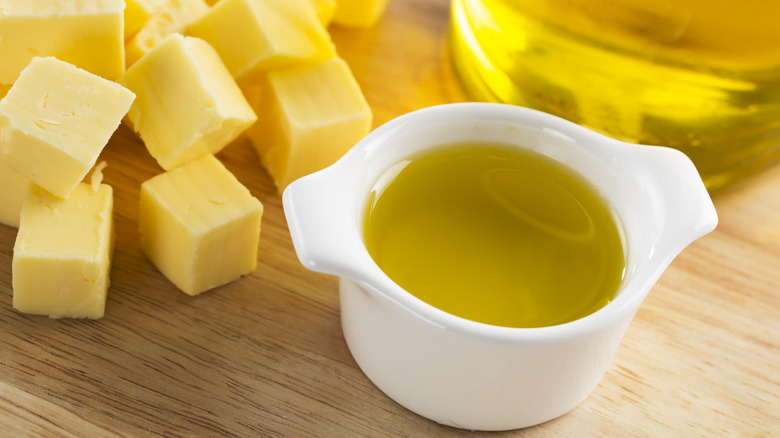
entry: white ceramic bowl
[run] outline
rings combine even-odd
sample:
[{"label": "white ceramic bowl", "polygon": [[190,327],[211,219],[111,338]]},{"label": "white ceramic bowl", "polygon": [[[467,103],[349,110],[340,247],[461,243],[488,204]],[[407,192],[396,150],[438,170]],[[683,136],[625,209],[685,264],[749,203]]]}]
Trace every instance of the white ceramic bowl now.
[{"label": "white ceramic bowl", "polygon": [[[665,268],[689,243],[715,229],[718,218],[709,196],[693,164],[683,153],[669,148],[622,143],[556,117],[525,108],[501,104],[465,103],[426,108],[392,120],[369,134],[334,165],[292,183],[283,194],[283,204],[296,252],[306,268],[340,277],[341,318],[345,339],[360,368],[382,391],[408,409],[440,423],[466,429],[503,430],[531,426],[562,415],[583,401],[600,381],[632,317]],[[622,228],[628,270],[618,296],[599,311],[571,323],[541,328],[511,328],[488,325],[457,317],[428,305],[399,287],[379,269],[367,252],[362,239],[362,213],[371,187],[387,168],[422,149],[467,140],[502,142],[534,150],[562,163],[584,176],[611,204]]]}]

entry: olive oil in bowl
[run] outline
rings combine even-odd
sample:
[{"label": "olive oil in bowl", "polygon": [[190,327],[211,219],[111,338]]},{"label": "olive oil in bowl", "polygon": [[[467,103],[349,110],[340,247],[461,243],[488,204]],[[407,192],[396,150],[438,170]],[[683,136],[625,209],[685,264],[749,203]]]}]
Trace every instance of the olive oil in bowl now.
[{"label": "olive oil in bowl", "polygon": [[445,312],[477,322],[506,327],[541,327],[562,324],[587,316],[609,303],[618,293],[625,267],[624,249],[617,222],[607,202],[578,175],[561,164],[539,154],[505,145],[488,143],[463,143],[439,148],[410,158],[390,168],[379,180],[369,195],[363,225],[364,244],[377,265],[397,284],[416,297]]}]

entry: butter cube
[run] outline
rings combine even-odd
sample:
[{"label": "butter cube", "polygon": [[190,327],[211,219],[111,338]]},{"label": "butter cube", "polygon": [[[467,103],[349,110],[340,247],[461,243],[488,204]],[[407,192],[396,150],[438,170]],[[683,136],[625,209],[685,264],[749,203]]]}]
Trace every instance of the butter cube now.
[{"label": "butter cube", "polygon": [[113,247],[113,223],[112,216],[113,202],[112,187],[101,183],[95,190],[91,185],[81,183],[67,200],[56,198],[37,186],[32,186],[23,205],[20,224],[14,248],[12,264],[13,307],[23,313],[47,315],[53,318],[65,317],[97,319],[103,317],[110,278],[110,269]]},{"label": "butter cube", "polygon": [[316,15],[322,25],[327,28],[331,21],[335,13],[336,7],[336,0],[310,0],[314,9]]},{"label": "butter cube", "polygon": [[335,57],[334,48],[329,35],[316,16],[310,0],[291,0],[277,1],[255,0],[221,0],[205,15],[187,29],[187,34],[204,39],[215,48],[234,77],[240,84],[260,77],[265,71],[305,63],[313,64]]},{"label": "butter cube", "polygon": [[124,30],[125,40],[127,40],[138,32],[163,5],[165,0],[126,0],[126,7],[124,13]]},{"label": "butter cube", "polygon": [[151,178],[141,185],[139,222],[142,248],[145,254],[162,273],[183,292],[193,296],[234,280],[256,269],[261,219],[264,207],[213,155],[207,155],[175,169]]},{"label": "butter cube", "polygon": [[117,80],[125,70],[123,16],[124,2],[120,0],[81,1],[37,0],[0,0],[0,84],[12,84],[33,57],[53,56],[110,80]]},{"label": "butter cube", "polygon": [[347,27],[369,27],[375,24],[384,12],[389,0],[338,0],[332,22],[335,24]]},{"label": "butter cube", "polygon": [[168,170],[209,153],[216,153],[233,140],[256,120],[256,116],[240,90],[214,50],[204,40],[173,33],[130,68],[120,82],[137,94],[137,98],[128,112],[128,118],[151,154],[164,169]]},{"label": "butter cube", "polygon": [[257,151],[262,163],[273,179],[280,194],[293,180],[324,168],[335,162],[371,129],[372,113],[358,85],[346,63],[341,58],[335,58],[318,65],[270,72],[265,83],[246,89],[246,95],[259,117],[258,122],[247,131],[247,135]]},{"label": "butter cube", "polygon": [[124,116],[135,96],[129,91],[118,84],[107,80],[52,57],[33,59],[0,103],[0,155],[5,164],[58,197],[66,198],[93,166],[97,158]]},{"label": "butter cube", "polygon": [[125,60],[128,68],[168,36],[175,33],[183,33],[186,27],[207,13],[209,8],[205,0],[157,0],[159,3],[152,14],[138,31],[125,42]]},{"label": "butter cube", "polygon": [[24,201],[31,185],[30,181],[19,173],[8,167],[0,160],[0,223],[13,227],[18,227],[21,209]]}]

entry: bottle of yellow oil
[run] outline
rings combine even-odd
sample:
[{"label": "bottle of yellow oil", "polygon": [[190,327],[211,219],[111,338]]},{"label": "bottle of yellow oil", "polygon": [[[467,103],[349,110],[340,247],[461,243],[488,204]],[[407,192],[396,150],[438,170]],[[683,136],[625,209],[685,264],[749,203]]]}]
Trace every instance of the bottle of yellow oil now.
[{"label": "bottle of yellow oil", "polygon": [[675,147],[686,153],[694,162],[711,192],[722,189],[780,160],[780,24],[780,2],[755,0],[500,0],[452,0],[452,49],[454,64],[467,92],[475,99],[516,104],[549,112],[622,140]]}]

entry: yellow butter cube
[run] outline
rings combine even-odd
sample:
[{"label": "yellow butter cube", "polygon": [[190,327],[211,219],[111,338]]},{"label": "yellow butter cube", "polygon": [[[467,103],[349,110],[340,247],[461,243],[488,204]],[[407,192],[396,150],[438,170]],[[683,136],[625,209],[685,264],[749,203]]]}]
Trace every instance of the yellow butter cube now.
[{"label": "yellow butter cube", "polygon": [[33,59],[0,103],[0,155],[6,165],[55,195],[65,199],[90,170],[135,98],[133,93],[116,83],[107,80],[52,57]]},{"label": "yellow butter cube", "polygon": [[120,82],[136,93],[137,97],[128,114],[128,118],[151,154],[164,169],[168,170],[209,153],[216,153],[234,139],[257,119],[242,93],[214,50],[204,40],[172,34],[130,68]]},{"label": "yellow butter cube", "polygon": [[358,85],[346,63],[339,57],[315,66],[274,71],[269,73],[265,82],[245,90],[248,98],[259,117],[258,122],[246,132],[256,149],[262,163],[273,179],[280,194],[293,180],[324,168],[335,162],[371,129],[372,113]]},{"label": "yellow butter cube", "polygon": [[110,80],[117,80],[125,70],[123,16],[124,2],[120,0],[89,1],[29,0],[0,0],[0,84],[12,84],[34,56],[53,56]]},{"label": "yellow butter cube", "polygon": [[221,0],[205,15],[186,30],[189,35],[199,37],[210,43],[217,51],[230,71],[239,83],[246,82],[257,78],[266,71],[298,64],[316,63],[332,58],[335,54],[333,45],[327,32],[319,21],[309,0],[291,0],[277,1],[255,0]]},{"label": "yellow butter cube", "polygon": [[347,27],[369,27],[375,24],[384,12],[389,0],[338,0],[335,12],[332,19],[332,23]]},{"label": "yellow butter cube", "polygon": [[103,316],[110,279],[110,269],[113,247],[113,222],[112,217],[113,201],[112,188],[102,183],[95,189],[90,185],[81,183],[67,200],[56,198],[37,186],[32,186],[22,208],[20,225],[15,244],[12,263],[13,307],[23,313],[47,315],[53,318],[63,317],[96,319]]},{"label": "yellow butter cube", "polygon": [[336,0],[310,0],[314,8],[315,13],[317,17],[323,26],[327,28],[331,21],[335,13],[336,7]]},{"label": "yellow butter cube", "polygon": [[169,35],[176,33],[183,33],[186,27],[207,13],[209,8],[204,0],[160,0],[161,2],[152,15],[137,32],[126,41],[125,48],[126,64],[128,68],[136,62]]},{"label": "yellow butter cube", "polygon": [[0,223],[13,227],[18,227],[21,209],[25,198],[30,188],[31,183],[28,179],[12,169],[8,167],[0,159]]},{"label": "yellow butter cube", "polygon": [[142,249],[155,266],[173,283],[186,294],[195,295],[237,279],[251,272],[256,268],[259,237],[263,206],[213,155],[207,155],[185,165],[154,177],[142,184],[140,198],[140,215],[139,220]]},{"label": "yellow butter cube", "polygon": [[165,0],[126,0],[126,6],[124,14],[124,29],[125,41],[136,34],[163,5]]}]

